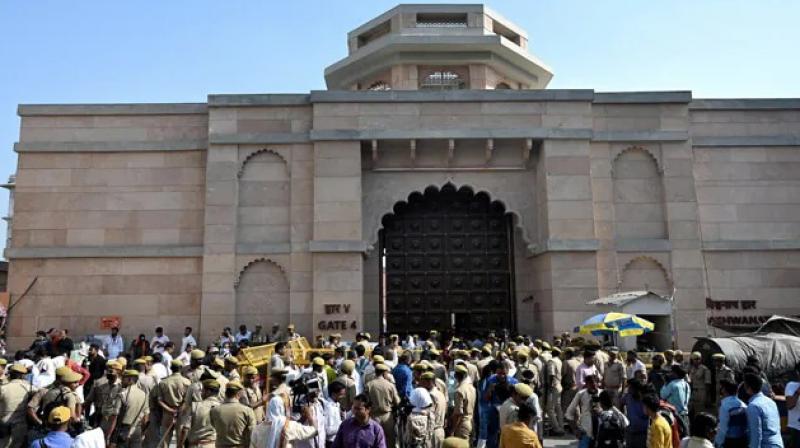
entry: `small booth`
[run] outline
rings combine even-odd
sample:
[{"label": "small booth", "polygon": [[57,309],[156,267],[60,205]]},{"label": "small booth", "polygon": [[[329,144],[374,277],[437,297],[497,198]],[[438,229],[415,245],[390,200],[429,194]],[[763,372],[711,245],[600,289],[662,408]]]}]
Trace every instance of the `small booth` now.
[{"label": "small booth", "polygon": [[651,291],[635,291],[621,292],[589,301],[586,305],[593,305],[606,308],[614,311],[638,316],[655,324],[655,329],[640,336],[619,338],[617,344],[621,350],[654,351],[663,351],[669,349],[672,344],[672,327],[671,323],[672,309],[672,303],[669,297],[661,296]]}]

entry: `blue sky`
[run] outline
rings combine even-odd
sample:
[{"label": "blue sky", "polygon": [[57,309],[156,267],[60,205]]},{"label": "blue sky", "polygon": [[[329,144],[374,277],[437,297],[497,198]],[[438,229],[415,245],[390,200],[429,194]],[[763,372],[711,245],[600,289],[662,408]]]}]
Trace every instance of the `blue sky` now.
[{"label": "blue sky", "polygon": [[[324,88],[323,69],[346,54],[346,32],[397,4],[385,0],[248,1],[188,0],[120,2],[98,1],[37,1],[9,0],[0,2],[0,178],[4,179],[16,169],[16,154],[11,150],[20,130],[15,106],[22,103],[144,102],[203,102],[209,93],[303,92]],[[800,2],[784,1],[687,0],[657,1],[501,0],[486,4],[528,31],[531,50],[556,72],[549,88],[591,88],[601,91],[692,89],[694,97],[800,97]],[[0,191],[0,213],[7,209],[7,195]]]}]

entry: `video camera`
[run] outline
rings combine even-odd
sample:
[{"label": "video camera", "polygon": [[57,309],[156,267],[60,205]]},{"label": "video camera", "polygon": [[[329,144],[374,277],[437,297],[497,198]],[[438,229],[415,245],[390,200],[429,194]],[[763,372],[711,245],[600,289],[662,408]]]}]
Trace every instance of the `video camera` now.
[{"label": "video camera", "polygon": [[312,403],[321,394],[321,386],[319,378],[315,373],[305,373],[299,378],[290,382],[289,384],[294,400],[293,399],[292,413],[299,414],[304,406]]}]

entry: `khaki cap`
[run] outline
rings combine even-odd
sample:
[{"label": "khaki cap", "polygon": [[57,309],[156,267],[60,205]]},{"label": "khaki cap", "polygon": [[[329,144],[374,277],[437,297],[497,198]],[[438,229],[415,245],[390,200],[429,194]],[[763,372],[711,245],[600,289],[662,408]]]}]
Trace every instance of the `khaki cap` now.
[{"label": "khaki cap", "polygon": [[258,370],[254,366],[248,365],[249,366],[245,366],[242,370],[242,374],[245,375],[256,375],[258,374]]},{"label": "khaki cap", "polygon": [[106,363],[106,369],[121,370],[122,370],[122,365],[115,360],[111,360]]},{"label": "khaki cap", "polygon": [[72,372],[71,368],[67,366],[64,366],[57,368],[55,373],[57,378],[61,378],[65,375],[70,372]]},{"label": "khaki cap", "polygon": [[372,359],[374,363],[381,363],[385,362],[385,358],[381,355],[374,355]]},{"label": "khaki cap", "polygon": [[455,372],[459,373],[468,374],[468,369],[462,364],[456,364],[454,370],[456,371]]},{"label": "khaki cap", "polygon": [[139,358],[135,360],[134,359],[133,364],[134,366],[139,365],[143,365],[147,363],[147,361],[143,358]]},{"label": "khaki cap", "polygon": [[70,420],[71,412],[69,408],[65,406],[58,406],[51,410],[47,418],[47,422],[50,424],[62,424]]},{"label": "khaki cap", "polygon": [[238,380],[234,380],[229,382],[226,384],[226,390],[235,390],[233,391],[240,390],[241,390],[245,387]]},{"label": "khaki cap", "polygon": [[148,362],[153,362],[153,357],[149,355],[147,355],[143,357],[144,360]]},{"label": "khaki cap", "polygon": [[287,329],[291,329],[293,330],[295,329],[295,325],[293,324],[289,324],[288,326],[287,324]]},{"label": "khaki cap", "polygon": [[381,363],[379,363],[375,365],[375,371],[378,372],[388,372],[390,369],[388,365]]},{"label": "khaki cap", "polygon": [[442,448],[469,448],[470,446],[468,440],[456,437],[447,437],[443,442]]},{"label": "khaki cap", "polygon": [[215,357],[212,362],[211,364],[217,366],[221,368],[224,368],[224,362],[221,358],[217,357]]},{"label": "khaki cap", "polygon": [[70,369],[70,370],[59,377],[62,383],[74,383],[79,381],[84,377],[80,374],[75,372]]},{"label": "khaki cap", "polygon": [[220,388],[220,384],[218,380],[214,379],[206,379],[201,382],[204,388],[213,389],[217,390]]},{"label": "khaki cap", "polygon": [[355,367],[355,363],[351,360],[346,360],[342,362],[341,367],[341,371],[347,374],[348,374],[352,373]]},{"label": "khaki cap", "polygon": [[171,361],[170,365],[173,367],[183,367],[183,362],[179,360],[175,359]]},{"label": "khaki cap", "polygon": [[514,391],[519,395],[526,399],[530,397],[533,393],[533,391],[531,387],[526,384],[522,383],[519,383],[514,386]]},{"label": "khaki cap", "polygon": [[124,371],[123,374],[124,377],[137,377],[138,379],[139,374],[140,373],[136,370],[129,369]]},{"label": "khaki cap", "polygon": [[420,378],[426,380],[432,380],[436,378],[435,374],[432,372],[426,372],[422,374]]},{"label": "khaki cap", "polygon": [[325,361],[320,357],[316,357],[312,360],[312,364],[315,365],[319,366],[323,366],[325,365]]},{"label": "khaki cap", "polygon": [[4,358],[0,357],[0,366],[4,366],[8,364],[8,361]]},{"label": "khaki cap", "polygon": [[720,353],[716,353],[711,356],[711,358],[714,360],[720,360],[724,361],[726,358],[726,356],[724,354]]},{"label": "khaki cap", "polygon": [[123,369],[126,365],[127,367],[128,362],[127,358],[121,356],[116,359],[117,361],[122,367]]},{"label": "khaki cap", "polygon": [[690,356],[692,360],[693,359],[702,359],[702,354],[699,352],[692,352]]},{"label": "khaki cap", "polygon": [[199,360],[203,359],[206,355],[204,351],[197,349],[190,351],[190,358],[193,360]]},{"label": "khaki cap", "polygon": [[12,372],[14,372],[24,374],[28,373],[27,367],[24,365],[19,363],[15,363],[8,369]]}]

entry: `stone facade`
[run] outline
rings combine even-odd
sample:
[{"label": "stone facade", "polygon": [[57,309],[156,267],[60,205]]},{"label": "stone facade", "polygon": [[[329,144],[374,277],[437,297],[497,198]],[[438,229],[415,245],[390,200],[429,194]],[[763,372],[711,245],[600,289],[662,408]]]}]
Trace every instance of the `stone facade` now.
[{"label": "stone facade", "polygon": [[[100,318],[119,315],[127,338],[163,325],[172,338],[190,324],[206,343],[225,326],[295,322],[301,335],[380,331],[382,278],[380,259],[382,218],[398,203],[429,187],[467,187],[502,203],[513,220],[514,313],[517,330],[545,337],[571,329],[583,318],[602,310],[585,302],[619,290],[646,289],[675,298],[675,328],[681,346],[687,347],[695,336],[708,334],[706,300],[757,300],[758,314],[797,314],[800,291],[800,100],[697,100],[688,92],[601,93],[590,90],[316,91],[294,95],[211,95],[203,104],[22,105],[11,244],[7,251],[12,305],[8,338],[12,348],[26,345],[36,329],[67,328],[76,336],[101,332]],[[388,67],[391,77],[416,88],[409,70]]]}]

